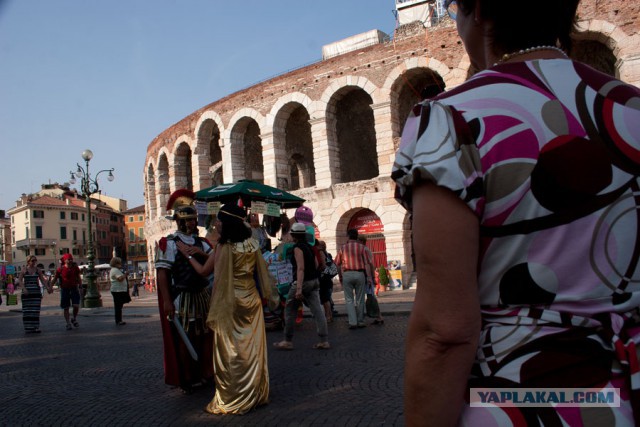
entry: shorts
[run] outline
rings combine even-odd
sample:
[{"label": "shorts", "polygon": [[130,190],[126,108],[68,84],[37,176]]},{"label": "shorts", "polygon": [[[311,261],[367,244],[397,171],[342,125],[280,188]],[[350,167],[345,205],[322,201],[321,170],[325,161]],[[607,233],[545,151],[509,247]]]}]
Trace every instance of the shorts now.
[{"label": "shorts", "polygon": [[325,275],[321,275],[320,280],[319,292],[320,300],[321,304],[331,301],[331,297],[333,286],[333,282],[330,277]]},{"label": "shorts", "polygon": [[80,295],[78,287],[72,288],[60,288],[60,307],[64,309],[68,308],[72,305],[79,305],[80,301]]}]

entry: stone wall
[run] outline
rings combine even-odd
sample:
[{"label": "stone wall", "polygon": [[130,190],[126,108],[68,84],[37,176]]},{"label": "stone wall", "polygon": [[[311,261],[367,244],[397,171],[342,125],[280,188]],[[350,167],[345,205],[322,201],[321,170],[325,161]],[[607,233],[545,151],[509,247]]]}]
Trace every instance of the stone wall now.
[{"label": "stone wall", "polygon": [[[382,222],[388,258],[400,260],[410,274],[410,232],[407,214],[393,199],[394,188],[389,176],[402,127],[410,107],[420,100],[420,89],[442,78],[448,90],[463,82],[472,72],[453,22],[445,19],[441,24],[426,29],[412,23],[399,28],[391,41],[371,46],[309,65],[247,88],[206,105],[162,132],[148,146],[144,172],[147,219],[145,233],[151,245],[174,227],[166,218],[165,204],[171,192],[189,183],[197,190],[207,187],[218,180],[229,182],[245,177],[248,163],[255,176],[257,155],[243,149],[246,144],[261,147],[263,181],[267,184],[287,189],[304,198],[315,213],[314,221],[332,253],[344,242],[348,221],[363,208],[376,213]],[[640,87],[640,38],[638,34],[640,6],[635,2],[583,0],[579,12],[579,32],[576,36],[576,58],[592,64]],[[212,172],[222,164],[222,174],[215,177]]]}]

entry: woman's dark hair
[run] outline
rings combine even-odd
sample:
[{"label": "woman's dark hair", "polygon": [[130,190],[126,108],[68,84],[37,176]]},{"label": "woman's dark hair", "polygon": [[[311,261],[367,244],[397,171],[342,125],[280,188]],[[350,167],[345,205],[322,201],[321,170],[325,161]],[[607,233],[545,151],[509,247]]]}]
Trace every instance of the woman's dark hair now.
[{"label": "woman's dark hair", "polygon": [[244,209],[234,204],[225,204],[220,210],[217,215],[218,219],[222,224],[222,229],[220,234],[219,243],[223,244],[229,242],[241,242],[252,236],[251,230],[247,225],[244,220],[246,217],[246,213]]},{"label": "woman's dark hair", "polygon": [[506,0],[457,0],[460,12],[466,15],[473,13],[476,1],[481,5],[481,18],[493,22],[493,30],[491,35],[496,53],[509,53],[528,48],[540,46],[558,46],[568,52],[571,48],[571,34],[574,30],[575,20],[579,0],[540,0],[533,2]]}]

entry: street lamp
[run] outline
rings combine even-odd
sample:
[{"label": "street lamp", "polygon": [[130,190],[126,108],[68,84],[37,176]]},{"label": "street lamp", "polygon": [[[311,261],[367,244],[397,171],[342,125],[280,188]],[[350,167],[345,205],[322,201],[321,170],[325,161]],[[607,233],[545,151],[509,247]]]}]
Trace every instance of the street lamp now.
[{"label": "street lamp", "polygon": [[84,168],[78,163],[76,172],[70,172],[70,183],[75,184],[76,178],[80,179],[80,188],[82,193],[82,197],[85,198],[87,207],[88,237],[88,255],[87,253],[88,266],[85,275],[87,278],[87,291],[84,300],[84,307],[91,308],[102,307],[101,293],[97,290],[94,263],[95,256],[94,249],[94,244],[92,232],[91,209],[91,195],[100,192],[98,181],[98,176],[105,171],[109,173],[107,177],[108,181],[114,181],[114,176],[113,174],[114,168],[102,170],[95,174],[95,176],[92,180],[89,170],[89,163],[93,156],[92,150],[87,149],[82,152],[82,157],[85,162]]}]

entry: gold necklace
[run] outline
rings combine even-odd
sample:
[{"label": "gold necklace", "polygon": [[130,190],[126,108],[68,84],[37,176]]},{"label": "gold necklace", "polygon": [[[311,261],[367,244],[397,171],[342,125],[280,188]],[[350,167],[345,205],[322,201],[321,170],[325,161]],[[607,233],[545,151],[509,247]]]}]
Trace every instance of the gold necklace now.
[{"label": "gold necklace", "polygon": [[561,49],[555,46],[547,45],[549,46],[539,46],[522,49],[518,51],[509,53],[505,53],[498,61],[493,64],[493,66],[506,62],[516,57],[534,52],[546,50],[555,51],[559,53],[566,58],[568,57],[566,53]]}]

